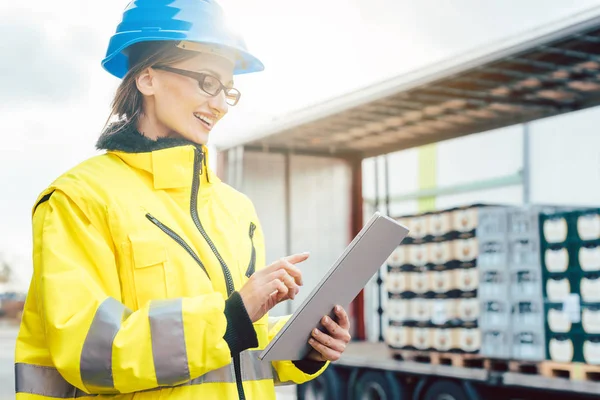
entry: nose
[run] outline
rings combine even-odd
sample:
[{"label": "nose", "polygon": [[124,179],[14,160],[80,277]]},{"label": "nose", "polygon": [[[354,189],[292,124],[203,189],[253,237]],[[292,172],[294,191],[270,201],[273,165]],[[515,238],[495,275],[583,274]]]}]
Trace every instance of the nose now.
[{"label": "nose", "polygon": [[229,106],[226,101],[226,96],[223,90],[218,95],[211,97],[209,101],[209,105],[213,112],[219,116],[225,115],[228,111]]}]

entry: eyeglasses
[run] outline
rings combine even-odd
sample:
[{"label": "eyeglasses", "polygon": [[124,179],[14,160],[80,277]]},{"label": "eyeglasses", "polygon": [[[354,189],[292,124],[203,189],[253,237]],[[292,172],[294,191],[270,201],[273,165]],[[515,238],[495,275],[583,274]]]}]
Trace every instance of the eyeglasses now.
[{"label": "eyeglasses", "polygon": [[162,70],[189,77],[198,81],[198,85],[204,92],[213,97],[219,95],[222,90],[225,92],[227,105],[234,106],[239,102],[241,94],[236,88],[229,88],[222,84],[218,78],[209,74],[201,73],[164,66],[153,66],[154,69]]}]

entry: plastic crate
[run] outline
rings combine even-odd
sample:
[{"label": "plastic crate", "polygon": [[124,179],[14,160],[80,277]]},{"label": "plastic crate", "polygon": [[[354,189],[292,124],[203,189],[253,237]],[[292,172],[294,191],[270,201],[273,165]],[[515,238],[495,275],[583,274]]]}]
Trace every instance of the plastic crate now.
[{"label": "plastic crate", "polygon": [[533,361],[535,362],[544,360],[547,356],[547,344],[545,340],[545,335],[543,330],[519,329],[515,330],[516,327],[513,327],[512,338],[512,358],[516,360],[529,361]]},{"label": "plastic crate", "polygon": [[570,247],[570,255],[572,260],[572,264],[575,264],[581,272],[596,272],[600,271],[600,240],[596,240],[594,241],[573,243]]},{"label": "plastic crate", "polygon": [[508,228],[507,232],[509,236],[529,236],[538,235],[539,229],[539,221],[540,209],[536,207],[524,207],[520,208],[511,209],[507,216],[508,224]]},{"label": "plastic crate", "polygon": [[478,221],[476,229],[476,235],[478,238],[499,237],[506,236],[507,230],[509,207],[485,207],[480,209],[479,210]]},{"label": "plastic crate", "polygon": [[[565,301],[571,293],[580,293],[580,283],[581,275],[576,272],[569,272],[552,274],[546,273],[543,274],[543,297],[547,302],[558,303]],[[592,289],[596,285],[591,285]]]},{"label": "plastic crate", "polygon": [[508,246],[509,253],[508,258],[508,263],[511,268],[530,267],[540,265],[540,243],[538,235],[532,236],[515,236],[510,238]]},{"label": "plastic crate", "polygon": [[481,349],[481,355],[484,357],[491,358],[508,359],[512,357],[511,351],[512,345],[512,336],[509,330],[493,329],[488,329],[481,327],[481,336],[482,340]]},{"label": "plastic crate", "polygon": [[583,349],[584,334],[550,334],[547,336],[546,351],[547,359],[551,361],[564,363],[577,362],[584,362]]},{"label": "plastic crate", "polygon": [[507,267],[508,263],[509,255],[508,242],[505,237],[488,238],[478,237],[479,255],[477,261],[477,266],[482,269],[493,268],[495,269]]},{"label": "plastic crate", "polygon": [[581,320],[582,314],[579,305],[577,309],[567,310],[565,303],[546,303],[544,307],[545,309],[545,323],[548,334],[573,334],[577,333],[579,334],[583,333],[583,330]]},{"label": "plastic crate", "polygon": [[511,313],[512,309],[510,301],[506,298],[486,299],[479,298],[480,308],[479,326],[483,329],[506,328],[511,327]]},{"label": "plastic crate", "polygon": [[478,270],[479,278],[478,296],[480,299],[491,298],[507,298],[509,291],[509,271],[506,269],[480,269]]},{"label": "plastic crate", "polygon": [[583,211],[576,211],[571,214],[572,215],[571,219],[575,237],[581,241],[587,241],[600,240],[600,209],[591,209]]},{"label": "plastic crate", "polygon": [[581,318],[582,332],[586,334],[591,334],[596,335],[600,334],[600,303],[581,303]]},{"label": "plastic crate", "polygon": [[573,258],[573,251],[570,246],[564,243],[560,244],[552,244],[554,245],[546,244],[542,245],[541,254],[540,256],[542,267],[547,273],[563,273],[568,271],[570,266],[574,265],[575,261]]},{"label": "plastic crate", "polygon": [[512,298],[517,298],[521,296],[535,298],[541,298],[543,295],[543,280],[541,271],[539,267],[534,267],[532,268],[526,267],[510,270],[510,294]]},{"label": "plastic crate", "polygon": [[576,292],[580,293],[582,301],[586,303],[600,303],[600,272],[596,271],[597,272],[585,272],[578,276],[579,279],[575,279],[574,286],[576,286]]},{"label": "plastic crate", "polygon": [[600,335],[587,335],[583,334],[582,355],[582,361],[587,364],[594,365],[600,365]]},{"label": "plastic crate", "polygon": [[523,329],[544,330],[545,315],[544,312],[544,304],[542,299],[523,298],[521,299],[512,299],[512,316],[511,320],[512,326]]},{"label": "plastic crate", "polygon": [[545,244],[565,244],[573,238],[575,234],[572,221],[574,216],[574,212],[564,212],[545,213],[541,214],[539,220],[539,228],[541,241]]}]

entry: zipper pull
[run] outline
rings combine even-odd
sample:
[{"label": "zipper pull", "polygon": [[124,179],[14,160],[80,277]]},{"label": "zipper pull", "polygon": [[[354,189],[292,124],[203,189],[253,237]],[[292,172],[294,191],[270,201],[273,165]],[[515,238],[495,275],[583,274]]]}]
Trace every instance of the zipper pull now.
[{"label": "zipper pull", "polygon": [[256,226],[252,221],[250,224],[249,232],[249,236],[252,240],[256,227]]},{"label": "zipper pull", "polygon": [[210,183],[209,172],[208,174],[207,158],[206,154],[204,152],[204,148],[202,149],[203,161],[204,167],[206,170],[206,178],[208,183]]},{"label": "zipper pull", "polygon": [[195,147],[195,156],[200,158],[200,162],[197,164],[199,167],[199,171],[195,171],[201,176],[203,173],[203,167],[202,167],[204,163],[204,154],[202,150],[197,147]]},{"label": "zipper pull", "polygon": [[147,219],[148,219],[155,224],[158,225],[159,221],[154,217],[151,214],[147,213],[146,215]]}]

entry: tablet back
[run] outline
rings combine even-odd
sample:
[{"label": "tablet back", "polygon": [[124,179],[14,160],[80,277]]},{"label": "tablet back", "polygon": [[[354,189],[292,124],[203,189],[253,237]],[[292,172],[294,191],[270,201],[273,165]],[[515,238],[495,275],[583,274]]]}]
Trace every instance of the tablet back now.
[{"label": "tablet back", "polygon": [[266,361],[283,360],[300,360],[312,349],[308,344],[312,329],[316,327],[323,331],[327,330],[319,323],[323,316],[328,315],[335,320],[333,309],[335,305],[339,304],[347,310],[349,305],[407,235],[408,229],[390,218],[376,212],[336,261],[328,272],[301,305],[261,354],[260,358]]}]

